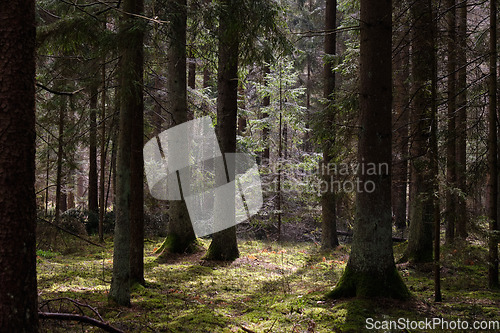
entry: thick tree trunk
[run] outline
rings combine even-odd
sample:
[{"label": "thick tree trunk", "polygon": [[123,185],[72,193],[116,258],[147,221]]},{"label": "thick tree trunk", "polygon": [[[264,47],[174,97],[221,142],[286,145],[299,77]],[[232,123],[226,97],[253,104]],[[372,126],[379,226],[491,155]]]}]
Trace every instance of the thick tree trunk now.
[{"label": "thick tree trunk", "polygon": [[[334,149],[336,132],[335,125],[335,115],[336,111],[334,106],[335,80],[335,73],[333,72],[334,64],[328,61],[324,65],[324,97],[328,102],[326,113],[325,126],[331,130],[331,137],[323,145],[323,164],[321,168],[324,182],[328,184],[323,192],[321,200],[322,210],[322,230],[321,247],[326,250],[334,248],[339,245],[336,229],[336,222],[337,218],[336,213],[336,202],[333,182],[334,175],[325,171],[330,169],[330,165],[333,159],[333,154],[332,150]],[[325,30],[328,31],[336,29],[337,0],[327,0],[326,4],[325,21]],[[336,33],[330,33],[325,35],[324,45],[325,53],[332,56],[336,54]]]},{"label": "thick tree trunk", "polygon": [[[224,8],[220,15],[219,36],[218,82],[217,113],[217,120],[218,138],[222,154],[236,152],[237,104],[238,74],[239,34],[237,23],[235,20],[238,4],[238,0],[223,0],[222,3]],[[236,227],[231,227],[214,234],[210,245],[205,256],[206,260],[233,260],[239,257],[236,234]]]},{"label": "thick tree trunk", "polygon": [[416,0],[410,9],[413,21],[412,46],[412,74],[413,80],[412,91],[413,101],[411,113],[411,172],[410,225],[408,246],[401,261],[430,262],[433,258],[432,234],[434,217],[433,180],[431,164],[431,151],[430,142],[432,121],[432,93],[430,92],[433,78],[433,64],[435,60],[434,39],[434,27],[431,0]]},{"label": "thick tree trunk", "polygon": [[102,81],[103,89],[101,95],[101,131],[100,154],[101,152],[100,161],[99,191],[99,220],[98,229],[100,243],[104,241],[104,232],[103,228],[105,215],[106,211],[105,192],[105,178],[106,156],[107,151],[106,136],[106,71],[105,66],[103,63],[102,72]]},{"label": "thick tree trunk", "polygon": [[394,261],[392,241],[391,194],[391,177],[390,173],[392,128],[391,114],[392,80],[391,40],[392,6],[391,1],[361,0],[360,89],[360,127],[358,149],[358,161],[365,164],[372,163],[377,167],[377,175],[358,172],[358,180],[363,184],[373,184],[369,189],[365,188],[356,193],[356,221],[351,252],[347,266],[337,286],[329,295],[335,297],[378,297],[407,298],[409,293],[397,271]]},{"label": "thick tree trunk", "polygon": [[[131,284],[137,283],[145,285],[144,274],[144,160],[143,156],[144,136],[144,109],[142,88],[143,82],[143,47],[142,42],[143,36],[138,36],[136,48],[138,48],[135,58],[136,63],[135,68],[137,74],[136,93],[136,100],[134,106],[132,117],[131,142],[131,157],[130,172],[131,178],[130,185],[131,189],[130,202],[130,230],[131,234],[130,253],[130,274]],[[139,45],[139,38],[141,43]]]},{"label": "thick tree trunk", "polygon": [[[169,43],[167,53],[167,70],[168,74],[167,79],[168,105],[172,119],[172,127],[188,121],[187,95],[186,68],[186,27],[187,21],[186,4],[186,0],[169,0],[167,12],[175,14],[170,17],[171,24],[169,28]],[[196,237],[194,232],[186,205],[184,200],[169,201],[169,216],[168,235],[161,248],[166,253],[189,253],[196,250]]]},{"label": "thick tree trunk", "polygon": [[38,333],[36,262],[35,252],[36,204],[34,185],[35,181],[35,91],[34,87],[35,69],[35,2],[31,0],[3,2],[0,13],[0,177],[0,332]]},{"label": "thick tree trunk", "polygon": [[[430,165],[431,171],[431,191],[432,195],[433,213],[434,241],[434,246],[433,250],[434,256],[434,292],[435,302],[442,302],[441,285],[440,245],[441,239],[440,235],[441,231],[441,220],[439,204],[440,200],[439,195],[439,184],[438,173],[439,169],[438,164],[438,148],[437,133],[438,129],[437,114],[438,110],[437,99],[438,90],[437,89],[437,63],[435,53],[431,65],[432,70],[431,91],[431,122],[430,137],[431,161]],[[431,19],[434,21],[434,17]]]},{"label": "thick tree trunk", "polygon": [[[394,223],[398,230],[403,231],[407,225],[407,199],[408,177],[408,157],[409,153],[408,149],[409,109],[409,87],[407,82],[409,75],[409,57],[410,41],[407,35],[408,24],[402,24],[401,28],[397,32],[397,42],[400,46],[396,51],[394,58],[394,76],[393,131],[395,135],[393,141],[392,188],[392,211],[394,218]],[[402,3],[404,7],[406,3]]]},{"label": "thick tree trunk", "polygon": [[[489,108],[488,147],[488,181],[487,185],[488,191],[488,216],[490,221],[489,228],[492,232],[498,230],[498,203],[497,199],[498,195],[498,169],[497,152],[498,148],[497,139],[497,62],[497,28],[496,15],[497,7],[496,0],[490,0],[490,58],[489,69],[490,73],[489,84]],[[488,283],[490,288],[496,288],[499,286],[498,275],[498,240],[492,235],[489,236],[489,254]]]},{"label": "thick tree trunk", "polygon": [[447,48],[448,60],[447,65],[448,87],[447,124],[446,157],[446,185],[447,189],[446,194],[446,242],[449,243],[453,242],[455,235],[456,207],[456,197],[455,193],[456,183],[456,132],[455,128],[456,124],[456,45],[456,13],[455,0],[447,0],[447,28],[448,32],[447,41]]},{"label": "thick tree trunk", "polygon": [[465,197],[467,189],[466,186],[466,149],[467,127],[467,63],[467,1],[465,0],[460,5],[458,11],[458,32],[457,41],[459,46],[458,50],[457,59],[458,76],[457,83],[457,93],[456,142],[456,177],[457,187],[461,192],[457,197],[457,201],[456,208],[457,212],[456,217],[456,236],[463,239],[467,238],[467,210]]},{"label": "thick tree trunk", "polygon": [[129,14],[141,14],[143,10],[143,0],[124,0],[123,5],[124,13],[120,20],[119,29],[120,38],[119,51],[121,55],[120,70],[120,119],[118,143],[116,197],[116,216],[114,240],[113,267],[113,275],[109,295],[110,299],[121,305],[130,305],[130,246],[131,242],[130,231],[131,218],[130,213],[131,189],[131,134],[134,115],[142,110],[142,80],[143,74],[142,70],[143,64],[143,22],[135,16]]}]

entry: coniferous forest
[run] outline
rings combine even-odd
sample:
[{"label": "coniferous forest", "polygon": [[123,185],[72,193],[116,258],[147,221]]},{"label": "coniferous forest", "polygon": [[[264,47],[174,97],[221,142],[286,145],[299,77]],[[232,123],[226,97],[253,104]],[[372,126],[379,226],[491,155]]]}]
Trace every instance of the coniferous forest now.
[{"label": "coniferous forest", "polygon": [[309,332],[500,332],[499,242],[500,161],[498,4],[496,0],[95,0],[5,0],[0,7],[0,332]]}]

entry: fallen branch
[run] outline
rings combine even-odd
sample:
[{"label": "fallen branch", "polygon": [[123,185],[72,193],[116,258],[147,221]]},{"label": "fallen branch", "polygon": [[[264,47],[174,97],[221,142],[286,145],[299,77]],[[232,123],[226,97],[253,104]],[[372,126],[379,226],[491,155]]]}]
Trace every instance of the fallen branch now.
[{"label": "fallen branch", "polygon": [[38,217],[39,220],[48,224],[62,231],[71,235],[87,242],[93,245],[103,248],[105,248],[105,246],[98,244],[88,239],[61,227],[47,220],[40,217]]},{"label": "fallen branch", "polygon": [[[337,234],[339,235],[346,236],[353,236],[353,232],[351,231],[341,231],[337,230]],[[392,240],[395,242],[403,242],[407,240],[408,239],[397,237],[392,237]]]},{"label": "fallen branch", "polygon": [[39,312],[38,314],[40,319],[64,320],[69,321],[76,321],[89,324],[93,326],[98,327],[108,332],[117,333],[125,333],[125,332],[114,327],[106,323],[87,316],[65,313],[59,313]]},{"label": "fallen branch", "polygon": [[42,303],[41,304],[39,308],[42,309],[46,306],[47,306],[47,310],[51,311],[50,310],[49,303],[53,302],[62,301],[67,301],[71,303],[76,307],[79,309],[83,316],[84,313],[81,307],[84,307],[90,309],[99,319],[99,320],[103,322],[104,320],[99,313],[95,308],[87,304],[84,304],[70,298],[65,297],[61,297],[59,298],[51,299],[47,300]]}]

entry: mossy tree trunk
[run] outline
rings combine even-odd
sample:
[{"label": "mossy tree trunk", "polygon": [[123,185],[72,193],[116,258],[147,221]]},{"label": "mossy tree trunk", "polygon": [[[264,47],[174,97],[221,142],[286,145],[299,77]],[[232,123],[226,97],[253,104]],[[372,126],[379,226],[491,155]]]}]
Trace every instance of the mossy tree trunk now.
[{"label": "mossy tree trunk", "polygon": [[407,298],[409,293],[395,267],[392,243],[391,184],[390,166],[391,162],[392,118],[391,114],[392,98],[392,69],[391,50],[392,4],[390,0],[375,1],[371,0],[361,0],[360,88],[360,129],[358,147],[358,161],[365,164],[372,163],[377,166],[376,174],[358,171],[358,179],[363,184],[374,184],[367,189],[359,191],[356,196],[356,218],[351,252],[347,266],[336,288],[330,293],[330,297],[378,297]]},{"label": "mossy tree trunk", "polygon": [[0,332],[38,333],[38,316],[35,241],[36,217],[35,178],[35,1],[31,0],[3,2],[0,13],[0,170]]},{"label": "mossy tree trunk", "polygon": [[[217,101],[217,124],[218,138],[222,154],[236,152],[237,108],[238,74],[239,30],[238,23],[235,19],[238,8],[239,1],[235,0],[223,0],[222,3],[219,24],[218,92]],[[210,246],[204,258],[208,260],[233,260],[239,257],[236,234],[236,227],[231,227],[214,234]]]},{"label": "mossy tree trunk", "polygon": [[[187,15],[186,0],[168,0],[166,10],[169,15],[169,19],[167,59],[167,75],[168,106],[171,118],[172,118],[171,125],[175,126],[188,121],[187,94],[186,63],[186,33]],[[195,251],[196,247],[196,239],[187,208],[184,200],[169,201],[169,216],[168,235],[161,248],[164,253],[182,253]]]},{"label": "mossy tree trunk", "polygon": [[130,252],[131,238],[130,233],[131,170],[131,155],[132,125],[134,114],[139,111],[142,106],[142,84],[143,34],[142,21],[135,14],[141,14],[143,10],[143,0],[124,0],[123,5],[124,15],[120,18],[119,29],[119,51],[121,55],[120,66],[120,113],[116,178],[116,216],[114,240],[113,267],[113,273],[109,297],[112,300],[121,305],[130,305]]},{"label": "mossy tree trunk", "polygon": [[[335,137],[336,133],[335,124],[335,108],[334,104],[335,82],[335,74],[333,71],[335,65],[332,59],[325,61],[324,68],[324,97],[328,102],[326,112],[325,123],[327,127],[331,129],[331,136],[323,145],[323,167],[321,168],[324,180],[327,185],[321,199],[322,211],[322,231],[321,246],[323,250],[332,249],[339,245],[336,227],[336,201],[333,180],[334,175],[325,171],[330,169],[330,165],[333,161],[333,150],[335,146]],[[332,31],[336,29],[336,16],[337,12],[336,8],[337,4],[337,0],[327,0],[325,12],[325,31]],[[330,33],[325,35],[324,46],[326,54],[333,57],[336,53],[336,33]]]},{"label": "mossy tree trunk", "polygon": [[430,143],[432,120],[432,83],[434,75],[433,64],[435,60],[434,26],[431,0],[417,0],[412,5],[410,9],[413,27],[412,34],[413,49],[412,56],[412,92],[413,100],[410,119],[411,148],[410,152],[411,182],[409,242],[401,261],[431,262],[433,258],[433,246],[432,241],[434,214],[433,186],[434,178],[432,174],[432,152]]}]

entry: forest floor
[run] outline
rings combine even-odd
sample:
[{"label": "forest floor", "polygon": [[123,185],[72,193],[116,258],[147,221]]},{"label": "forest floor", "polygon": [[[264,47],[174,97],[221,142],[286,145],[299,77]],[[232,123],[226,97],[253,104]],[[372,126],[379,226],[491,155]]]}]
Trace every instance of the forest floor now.
[{"label": "forest floor", "polygon": [[[201,260],[203,252],[160,260],[153,250],[161,244],[161,238],[146,242],[145,275],[147,286],[133,288],[131,308],[109,304],[107,299],[112,267],[112,244],[109,238],[103,248],[81,243],[68,244],[64,253],[38,250],[37,254],[39,301],[43,311],[80,313],[95,318],[99,318],[126,332],[354,332],[366,331],[368,317],[377,320],[403,320],[424,321],[439,317],[449,320],[473,321],[486,320],[500,320],[500,292],[487,290],[486,249],[480,244],[469,243],[443,247],[442,289],[444,302],[438,303],[433,302],[433,278],[432,265],[398,265],[398,269],[413,296],[407,301],[348,299],[337,300],[325,299],[325,294],[332,289],[340,277],[348,259],[349,245],[340,246],[332,253],[322,253],[316,243],[281,243],[242,240],[239,245],[241,257],[232,263],[208,262]],[[96,332],[101,331],[86,324],[42,320],[42,332]],[[404,248],[405,243],[395,245],[395,256],[399,256]],[[201,240],[202,245],[207,249],[209,241]]]}]

